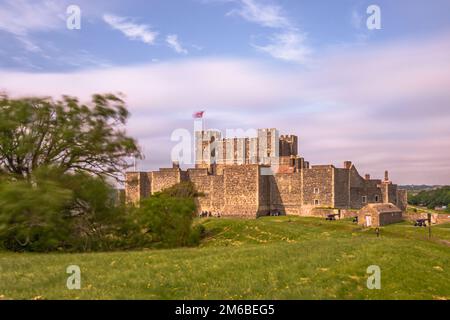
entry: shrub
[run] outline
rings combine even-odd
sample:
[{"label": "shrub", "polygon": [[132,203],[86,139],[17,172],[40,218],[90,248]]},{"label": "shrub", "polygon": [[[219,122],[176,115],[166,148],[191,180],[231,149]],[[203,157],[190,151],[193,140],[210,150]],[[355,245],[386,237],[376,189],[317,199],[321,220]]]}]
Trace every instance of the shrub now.
[{"label": "shrub", "polygon": [[140,206],[136,211],[137,218],[147,239],[153,246],[164,247],[171,247],[191,245],[198,243],[201,230],[192,228],[192,225],[196,208],[195,197],[197,194],[193,185],[187,182],[183,182],[141,201]]},{"label": "shrub", "polygon": [[59,169],[51,168],[41,168],[33,173],[32,180],[3,179],[0,183],[0,241],[6,249],[16,251],[49,251],[60,250],[79,251],[108,250],[113,249],[123,244],[123,239],[133,232],[137,232],[137,228],[125,213],[125,207],[116,206],[113,187],[101,179],[82,173],[63,174]]},{"label": "shrub", "polygon": [[198,244],[204,231],[201,226],[192,227],[195,209],[195,198],[197,194],[193,185],[189,183],[182,183],[143,200],[139,208],[129,209],[116,203],[113,187],[100,178],[84,173],[64,173],[54,168],[40,168],[33,173],[30,180],[6,178],[0,179],[0,246],[12,251],[53,251],[57,250],[74,251],[103,251],[149,247],[172,247],[194,245]]},{"label": "shrub", "polygon": [[65,208],[69,202],[72,196],[70,191],[62,188],[55,182],[46,180],[33,184],[27,181],[20,180],[16,181],[9,181],[3,180],[0,184],[0,241],[5,249],[16,251],[51,251],[60,248],[68,237],[70,231],[66,220],[68,217],[63,214]]},{"label": "shrub", "polygon": [[188,244],[190,246],[195,246],[199,245],[201,239],[204,237],[206,230],[204,226],[205,225],[200,224],[195,226],[192,229],[192,231],[189,237]]}]

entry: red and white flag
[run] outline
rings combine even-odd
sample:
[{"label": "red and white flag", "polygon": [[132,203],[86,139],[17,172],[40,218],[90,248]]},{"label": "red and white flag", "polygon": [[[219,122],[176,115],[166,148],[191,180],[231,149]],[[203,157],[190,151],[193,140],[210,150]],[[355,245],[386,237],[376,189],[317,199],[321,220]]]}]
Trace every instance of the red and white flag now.
[{"label": "red and white flag", "polygon": [[192,116],[194,117],[192,118],[199,119],[203,118],[203,115],[205,111],[197,111],[199,112],[194,112]]}]

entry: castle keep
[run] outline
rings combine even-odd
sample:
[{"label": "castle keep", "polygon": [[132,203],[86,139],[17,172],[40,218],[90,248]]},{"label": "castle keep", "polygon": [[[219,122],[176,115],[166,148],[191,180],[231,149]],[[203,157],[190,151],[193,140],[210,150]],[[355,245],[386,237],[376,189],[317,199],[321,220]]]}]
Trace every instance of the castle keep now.
[{"label": "castle keep", "polygon": [[196,161],[195,168],[183,170],[175,162],[172,167],[150,172],[127,172],[125,192],[127,202],[136,204],[142,199],[182,181],[191,181],[204,196],[198,198],[198,212],[206,211],[226,216],[257,217],[277,212],[282,214],[301,215],[312,215],[316,212],[325,209],[359,209],[370,203],[391,203],[397,205],[403,211],[406,207],[406,192],[399,189],[390,181],[386,170],[384,179],[371,179],[370,175],[361,176],[351,161],[345,161],[342,168],[331,165],[311,165],[298,155],[298,137],[293,135],[279,135],[277,129],[260,129],[254,138],[222,138],[221,132],[213,130],[195,132],[195,149]]}]

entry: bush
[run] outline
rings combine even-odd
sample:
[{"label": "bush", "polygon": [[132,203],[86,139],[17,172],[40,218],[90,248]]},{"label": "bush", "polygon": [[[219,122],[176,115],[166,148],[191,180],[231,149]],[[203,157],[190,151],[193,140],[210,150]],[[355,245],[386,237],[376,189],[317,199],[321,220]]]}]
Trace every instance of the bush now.
[{"label": "bush", "polygon": [[187,182],[183,182],[141,201],[140,206],[136,211],[137,218],[144,234],[149,242],[154,246],[163,247],[172,247],[192,245],[199,243],[201,232],[200,228],[194,229],[192,225],[196,208],[195,199],[197,194],[193,185]]},{"label": "bush", "polygon": [[56,250],[77,251],[110,250],[125,244],[123,239],[127,239],[130,233],[137,232],[138,228],[134,225],[125,212],[125,208],[116,205],[114,197],[114,189],[101,179],[82,173],[64,174],[59,169],[41,168],[33,173],[32,180],[4,179],[0,183],[0,242],[5,249],[16,251],[52,251]]},{"label": "bush", "polygon": [[3,180],[0,184],[0,241],[5,249],[16,251],[51,251],[60,248],[68,237],[70,232],[66,219],[69,218],[62,213],[72,197],[71,191],[60,187],[57,183],[51,181],[40,181],[34,185],[27,181],[9,181]]},{"label": "bush", "polygon": [[188,243],[189,246],[198,246],[201,240],[204,236],[206,232],[204,225],[200,224],[195,226],[194,226],[190,235]]},{"label": "bush", "polygon": [[123,205],[117,205],[112,186],[101,179],[84,173],[64,173],[54,168],[41,168],[32,174],[32,180],[4,178],[0,181],[0,247],[14,251],[33,251],[37,252],[61,250],[68,251],[107,251],[121,249],[133,249],[147,247],[171,247],[195,245],[199,243],[203,232],[201,226],[192,227],[196,207],[195,202],[196,193],[193,185],[189,183],[181,183],[142,201],[139,208],[128,209]]}]

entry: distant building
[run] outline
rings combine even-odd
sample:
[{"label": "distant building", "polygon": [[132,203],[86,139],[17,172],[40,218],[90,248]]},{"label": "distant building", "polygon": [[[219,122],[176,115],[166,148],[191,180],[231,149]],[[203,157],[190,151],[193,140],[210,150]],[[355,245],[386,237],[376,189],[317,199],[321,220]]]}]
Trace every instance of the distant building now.
[{"label": "distant building", "polygon": [[206,211],[228,216],[258,217],[275,213],[298,215],[311,215],[315,209],[323,208],[346,209],[359,209],[370,203],[392,203],[405,211],[407,203],[406,191],[397,189],[397,185],[391,182],[386,171],[384,179],[371,179],[369,174],[362,178],[351,161],[346,161],[341,168],[330,165],[311,165],[298,155],[298,137],[293,135],[279,135],[277,129],[260,129],[254,138],[231,138],[223,139],[220,132],[211,130],[195,132],[196,157],[195,168],[183,170],[175,162],[172,167],[150,172],[126,172],[126,202],[137,204],[142,199],[182,181],[192,181],[196,187],[204,196],[198,198],[198,212]]},{"label": "distant building", "polygon": [[371,203],[373,204],[368,204],[358,211],[358,224],[362,225],[366,227],[377,227],[399,222],[403,221],[402,220],[402,210],[393,204],[391,203]]}]

